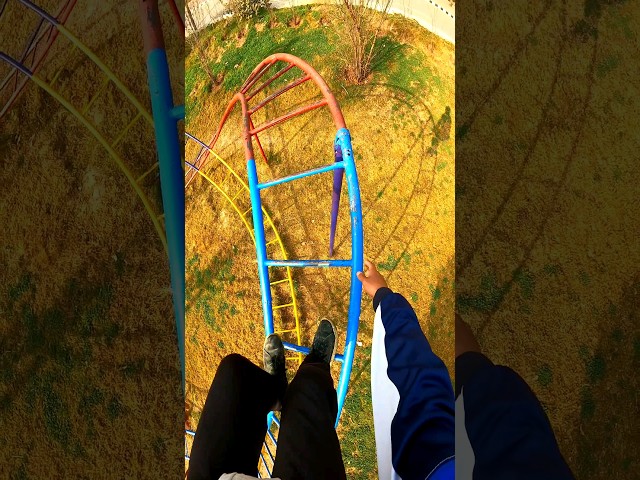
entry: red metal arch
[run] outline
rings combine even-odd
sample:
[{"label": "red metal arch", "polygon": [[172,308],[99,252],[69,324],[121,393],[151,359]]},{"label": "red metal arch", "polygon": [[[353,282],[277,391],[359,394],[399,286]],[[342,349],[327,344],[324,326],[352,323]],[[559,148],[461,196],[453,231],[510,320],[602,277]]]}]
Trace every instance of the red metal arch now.
[{"label": "red metal arch", "polygon": [[[208,147],[213,149],[228,118],[236,105],[240,103],[242,109],[243,125],[243,142],[246,160],[254,158],[253,143],[254,136],[263,160],[267,161],[266,155],[259,139],[258,134],[263,131],[310,111],[327,106],[331,114],[336,129],[346,128],[344,117],[334,95],[324,80],[315,69],[303,60],[293,55],[284,53],[276,53],[264,59],[252,72],[242,86],[229,103],[221,119],[216,132]],[[276,118],[256,127],[253,123],[251,116],[266,105],[281,95],[305,83],[310,80],[314,82],[322,94],[322,100],[302,107]],[[249,105],[256,95],[290,70],[295,68],[299,69],[302,73],[299,77],[253,106]],[[278,63],[285,64],[277,72],[254,89],[259,80]],[[199,169],[204,167],[208,158],[208,152],[206,149],[198,158],[195,167]],[[193,180],[196,172],[192,169],[187,169],[185,182],[186,186]]]}]

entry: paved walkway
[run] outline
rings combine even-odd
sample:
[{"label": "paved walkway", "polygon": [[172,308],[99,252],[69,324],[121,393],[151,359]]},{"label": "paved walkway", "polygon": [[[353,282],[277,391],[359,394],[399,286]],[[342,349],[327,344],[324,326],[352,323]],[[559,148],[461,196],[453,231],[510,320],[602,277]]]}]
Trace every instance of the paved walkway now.
[{"label": "paved walkway", "polygon": [[[397,13],[415,20],[422,26],[450,42],[455,44],[455,32],[454,7],[449,4],[448,0],[392,0],[389,10],[390,13]],[[198,30],[223,18],[225,11],[221,0],[193,0],[188,3]],[[277,8],[284,8],[315,3],[333,3],[333,0],[272,0],[272,7]],[[191,23],[187,17],[187,36],[194,31],[189,27]]]}]

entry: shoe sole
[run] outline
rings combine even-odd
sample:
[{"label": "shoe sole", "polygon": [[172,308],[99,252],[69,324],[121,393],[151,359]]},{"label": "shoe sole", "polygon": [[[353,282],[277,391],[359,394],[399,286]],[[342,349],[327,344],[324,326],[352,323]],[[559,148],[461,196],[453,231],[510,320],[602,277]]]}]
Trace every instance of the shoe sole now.
[{"label": "shoe sole", "polygon": [[331,358],[329,363],[331,364],[335,359],[335,357],[337,349],[337,331],[335,326],[332,321],[326,318],[324,318],[320,320],[320,322],[325,321],[329,322],[330,326],[331,325],[334,336],[334,343]]},{"label": "shoe sole", "polygon": [[[263,366],[265,371],[267,370],[267,366],[264,361],[264,355],[266,351],[267,342],[271,336],[280,337],[276,334],[274,333],[269,335],[265,338],[265,339],[263,343]],[[282,342],[281,338],[280,341]]]}]

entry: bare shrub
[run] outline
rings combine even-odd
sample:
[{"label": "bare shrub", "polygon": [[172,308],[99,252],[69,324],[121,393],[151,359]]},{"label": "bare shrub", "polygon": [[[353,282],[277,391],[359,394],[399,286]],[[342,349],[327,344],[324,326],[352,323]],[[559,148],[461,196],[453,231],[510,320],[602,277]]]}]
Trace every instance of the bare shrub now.
[{"label": "bare shrub", "polygon": [[270,0],[228,0],[226,6],[233,14],[243,19],[248,19],[257,15],[261,10],[270,8]]},{"label": "bare shrub", "polygon": [[385,16],[388,11],[391,0],[335,0],[337,4],[337,14],[336,31],[341,41],[344,52],[344,70],[347,81],[357,84],[365,83],[372,71],[372,67],[378,52],[377,41],[381,33]]}]

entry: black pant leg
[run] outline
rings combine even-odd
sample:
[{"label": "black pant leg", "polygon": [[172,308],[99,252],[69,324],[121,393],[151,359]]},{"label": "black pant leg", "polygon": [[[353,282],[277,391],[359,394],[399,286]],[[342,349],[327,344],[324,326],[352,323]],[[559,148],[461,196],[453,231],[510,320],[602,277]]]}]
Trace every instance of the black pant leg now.
[{"label": "black pant leg", "polygon": [[275,378],[240,355],[233,354],[224,358],[219,366],[209,391],[197,429],[192,448],[189,464],[189,480],[207,479],[216,480],[224,473],[236,472],[256,476],[260,452],[266,433],[266,416],[275,403],[281,388]]},{"label": "black pant leg", "polygon": [[337,396],[328,364],[314,361],[308,357],[299,368],[284,397],[276,458],[272,476],[287,480],[339,480],[346,479],[346,475],[338,439],[334,426],[337,415]]}]

